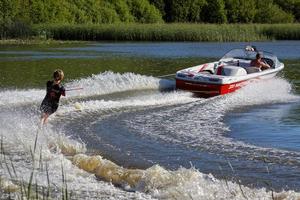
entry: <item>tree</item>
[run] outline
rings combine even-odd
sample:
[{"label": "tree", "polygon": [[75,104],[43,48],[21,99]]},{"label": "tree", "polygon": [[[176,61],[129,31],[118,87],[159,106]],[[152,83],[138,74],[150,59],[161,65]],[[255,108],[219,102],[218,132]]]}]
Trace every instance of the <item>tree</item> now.
[{"label": "tree", "polygon": [[253,22],[256,12],[257,12],[256,7],[255,1],[251,0],[240,0],[239,20],[240,23],[248,23]]},{"label": "tree", "polygon": [[240,21],[240,0],[226,0],[225,3],[225,7],[227,11],[227,18],[229,23],[239,23]]},{"label": "tree", "polygon": [[299,0],[295,2],[294,7],[294,12],[293,12],[295,17],[298,22],[300,22],[300,0]]},{"label": "tree", "polygon": [[297,21],[300,22],[300,0],[274,0],[275,3],[278,4],[281,9],[288,13],[292,13]]},{"label": "tree", "polygon": [[201,18],[202,8],[206,5],[206,1],[204,0],[167,0],[166,2],[165,0],[166,15],[165,20],[168,22],[198,22],[202,21]]},{"label": "tree", "polygon": [[202,20],[201,16],[203,9],[203,8],[206,4],[206,0],[190,0],[189,11],[188,18],[188,22],[201,22]]},{"label": "tree", "polygon": [[135,22],[144,23],[154,23],[163,22],[162,17],[159,11],[155,6],[150,4],[149,1],[145,0],[127,0],[127,3],[129,7],[130,11],[133,16],[135,20]]},{"label": "tree", "polygon": [[[88,13],[93,14],[92,21],[93,24],[109,23],[113,23],[118,22],[120,21],[119,17],[113,5],[107,1],[103,1],[97,6],[93,9],[91,10],[93,11]],[[97,9],[98,8],[100,9]]]},{"label": "tree", "polygon": [[12,23],[16,17],[18,10],[18,6],[17,8],[18,2],[17,0],[1,0],[0,3],[0,39],[5,38],[9,35],[9,27]]},{"label": "tree", "polygon": [[127,3],[125,2],[127,1],[121,0],[111,0],[112,5],[113,5],[115,10],[119,17],[120,21],[125,22],[134,22],[134,17],[131,15],[130,10]]},{"label": "tree", "polygon": [[183,0],[173,0],[168,2],[169,12],[167,13],[168,17],[168,21],[171,22],[186,22],[188,17],[189,11],[189,1]]},{"label": "tree", "polygon": [[18,12],[18,7],[19,3],[18,0],[1,0],[0,3],[0,23],[8,23],[12,21],[16,16]]},{"label": "tree", "polygon": [[254,22],[259,23],[290,23],[294,21],[294,18],[292,14],[287,13],[280,8],[277,4],[273,4],[273,1],[271,0],[260,1],[258,0],[257,4],[258,8],[258,10],[255,16]]},{"label": "tree", "polygon": [[207,0],[207,3],[205,7],[204,5],[203,12],[203,19],[205,22],[212,23],[226,23],[227,21],[225,6],[225,4],[223,0]]},{"label": "tree", "polygon": [[225,3],[225,7],[227,11],[227,18],[229,23],[249,23],[253,22],[256,11],[257,13],[255,1],[251,0],[226,0]]},{"label": "tree", "polygon": [[165,0],[149,0],[150,4],[154,5],[160,12],[164,20],[165,20],[166,13],[165,8]]}]

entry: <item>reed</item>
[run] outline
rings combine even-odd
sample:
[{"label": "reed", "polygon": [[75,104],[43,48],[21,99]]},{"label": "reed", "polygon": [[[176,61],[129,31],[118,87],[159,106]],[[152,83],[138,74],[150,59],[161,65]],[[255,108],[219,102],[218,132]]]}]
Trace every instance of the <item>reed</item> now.
[{"label": "reed", "polygon": [[[48,39],[62,40],[99,41],[103,40],[118,41],[202,41],[207,42],[212,41],[219,42],[242,41],[254,41],[277,40],[300,40],[300,24],[277,24],[273,25],[263,24],[196,24],[181,24],[177,23],[175,24],[113,24],[91,25],[35,25],[33,29],[36,37],[44,37]],[[38,35],[42,33],[42,36]]]},{"label": "reed", "polygon": [[261,30],[260,29],[261,34],[266,35],[269,39],[282,40],[299,40],[300,38],[300,24],[276,24],[274,25],[262,25]]},{"label": "reed", "polygon": [[[32,166],[32,170],[28,181],[24,180],[22,176],[18,176],[16,168],[14,165],[12,157],[5,152],[3,135],[1,135],[0,142],[0,170],[6,170],[10,178],[18,188],[12,193],[8,189],[8,199],[15,199],[11,198],[11,194],[16,195],[15,197],[19,199],[37,200],[40,199],[47,199],[47,200],[51,198],[51,190],[56,191],[61,190],[61,200],[67,200],[71,198],[71,191],[69,191],[67,183],[66,172],[64,169],[63,163],[61,164],[61,168],[62,184],[61,188],[54,188],[50,184],[49,166],[47,161],[43,162],[42,147],[40,147],[40,151],[39,160],[36,160],[35,156],[38,145],[38,136],[41,132],[38,130],[35,137],[33,148],[30,148],[30,153]],[[35,166],[36,161],[38,163],[39,169],[43,171],[45,165],[45,172],[47,180],[47,187],[39,187],[37,179],[37,175],[36,170],[39,170]],[[0,176],[0,186],[1,185],[2,180]],[[54,196],[56,197],[57,193],[55,191]],[[0,187],[0,193],[2,192]]]}]

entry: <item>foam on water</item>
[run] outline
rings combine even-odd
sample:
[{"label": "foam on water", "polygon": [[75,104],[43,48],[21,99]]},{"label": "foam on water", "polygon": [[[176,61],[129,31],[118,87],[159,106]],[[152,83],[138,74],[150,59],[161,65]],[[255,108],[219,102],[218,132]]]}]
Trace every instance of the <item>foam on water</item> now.
[{"label": "foam on water", "polygon": [[[112,112],[113,110],[117,111],[121,109],[123,110],[131,108],[135,109],[148,107],[159,106],[168,106],[172,105],[183,104],[191,102],[198,101],[197,98],[192,97],[192,94],[186,92],[182,92],[172,91],[174,92],[162,93],[158,93],[134,97],[127,97],[120,100],[95,100],[81,101],[74,103],[70,103],[66,105],[61,106],[60,110],[57,111],[57,115],[64,115],[68,113],[73,112],[73,116],[76,115],[81,115],[87,113],[95,112],[100,111],[104,111],[108,110]],[[76,111],[80,110],[80,112]],[[77,108],[80,107],[80,109]]]},{"label": "foam on water", "polygon": [[35,102],[40,102],[44,98],[45,92],[44,90],[33,89],[30,89],[26,90],[11,90],[1,91],[0,94],[1,95],[0,100],[0,106],[5,106],[19,104],[27,104]]},{"label": "foam on water", "polygon": [[[34,173],[34,180],[39,186],[48,187],[47,177],[50,177],[50,185],[59,192],[55,193],[54,198],[61,198],[62,172],[62,165],[66,175],[66,181],[69,189],[77,199],[150,199],[154,198],[165,199],[246,199],[271,199],[272,193],[262,189],[253,189],[239,185],[235,183],[216,179],[212,176],[204,174],[193,168],[189,169],[181,168],[172,172],[156,165],[145,170],[124,168],[99,156],[90,156],[83,154],[86,149],[85,145],[78,139],[67,137],[62,130],[52,127],[51,123],[39,130],[37,113],[19,105],[25,103],[36,102],[31,108],[33,110],[38,108],[36,104],[42,100],[44,91],[40,90],[27,90],[25,91],[5,91],[0,93],[0,116],[1,138],[4,150],[0,154],[1,163],[11,160],[16,171],[16,175],[10,176],[9,171],[0,166],[0,176],[2,180],[7,180],[17,184],[21,180],[29,181],[33,171]],[[154,138],[196,146],[205,141],[209,142],[205,148],[209,148],[209,143],[216,147],[225,143],[225,149],[229,149],[226,145],[233,147],[247,145],[224,138],[223,133],[229,128],[221,121],[228,110],[243,106],[248,106],[267,103],[284,102],[300,100],[295,96],[289,93],[289,84],[284,80],[277,79],[250,85],[236,93],[230,95],[208,99],[195,99],[189,93],[181,92],[159,93],[130,97],[120,100],[109,101],[99,100],[89,100],[79,102],[83,108],[81,112],[76,112],[79,116],[85,113],[110,109],[118,111],[127,108],[137,108],[175,105],[179,106],[165,107],[160,111],[143,116],[135,115],[127,125],[139,131],[143,123],[147,122],[147,126],[142,129],[141,135],[149,135]],[[79,93],[80,98],[131,90],[159,89],[161,85],[169,87],[173,85],[166,82],[161,83],[159,79],[129,73],[121,75],[108,72],[66,84],[69,87],[82,85],[85,89]],[[58,114],[62,116],[75,110],[73,102],[66,102],[59,109]],[[300,198],[299,194],[292,191],[284,191],[280,193],[274,193],[275,197],[286,197],[286,199],[293,199]],[[70,98],[76,98],[79,95],[70,93]],[[35,144],[36,135],[37,137],[36,150],[32,154]],[[91,173],[105,181],[98,181]],[[74,155],[70,160],[64,155]],[[11,94],[11,99],[7,100],[8,96],[2,94]],[[121,188],[116,187],[108,182],[121,186]],[[162,131],[155,131],[158,125]],[[126,192],[127,188],[136,192]],[[169,115],[171,120],[166,120]],[[12,171],[12,166],[7,167]],[[185,129],[186,125],[190,129]],[[214,137],[214,140],[208,139]]]},{"label": "foam on water", "polygon": [[149,112],[141,115],[137,114],[131,118],[122,120],[126,122],[129,129],[133,129],[137,133],[143,136],[151,137],[155,140],[162,140],[173,143],[179,143],[191,147],[211,152],[225,153],[228,155],[248,157],[251,159],[260,159],[269,156],[276,162],[290,162],[289,155],[292,156],[293,162],[298,162],[300,165],[300,160],[294,160],[296,155],[300,155],[300,153],[260,147],[249,144],[226,137],[226,133],[231,129],[223,122],[224,117],[229,110],[243,108],[250,106],[277,103],[283,103],[299,101],[299,96],[291,94],[291,87],[289,83],[283,79],[277,78],[270,80],[262,81],[250,84],[234,93],[205,100],[201,100],[173,108],[153,112]]},{"label": "foam on water", "polygon": [[252,189],[247,187],[241,186],[236,183],[216,179],[211,174],[207,175],[200,172],[193,168],[189,169],[181,168],[175,171],[169,171],[157,165],[155,165],[145,170],[135,169],[128,169],[121,167],[110,161],[102,158],[101,156],[90,156],[78,154],[73,159],[73,163],[80,168],[94,174],[100,178],[111,182],[117,185],[121,185],[128,190],[129,188],[151,194],[154,198],[163,199],[231,199],[268,199],[272,197],[277,198],[295,199],[300,197],[300,195],[292,191],[277,193],[268,192],[264,189]]},{"label": "foam on water", "polygon": [[[145,76],[137,74],[131,73],[124,73],[124,74],[109,72],[104,72],[104,73],[93,75],[90,77],[72,81],[65,84],[65,88],[74,88],[81,87],[84,89],[82,90],[66,92],[68,98],[70,99],[78,97],[88,97],[92,96],[109,94],[113,93],[126,91],[131,90],[161,89],[165,89],[174,87],[174,82],[167,80],[163,80],[153,77]],[[8,90],[0,92],[0,106],[4,106],[20,104],[36,103],[40,103],[46,94],[46,90],[30,89],[25,90]],[[64,99],[62,97],[62,102]]]},{"label": "foam on water", "polygon": [[0,176],[0,191],[3,190],[3,192],[8,193],[13,193],[19,190],[19,187],[13,183],[11,182],[13,181],[8,180],[3,178],[2,180]]},{"label": "foam on water", "polygon": [[81,86],[85,89],[77,93],[70,93],[71,96],[77,95],[81,96],[85,96],[100,95],[124,91],[133,90],[157,89],[163,88],[167,88],[172,87],[172,82],[171,84],[165,80],[161,80],[157,78],[130,73],[124,73],[124,74],[109,72],[103,72],[105,73],[98,74],[84,79],[76,80],[65,85],[70,88]]},{"label": "foam on water", "polygon": [[[0,175],[2,182],[1,191],[6,192],[13,192],[12,188],[14,185],[9,183],[11,181],[17,185],[23,180],[28,183],[33,172],[33,184],[37,183],[39,186],[48,187],[47,179],[49,178],[51,190],[61,191],[62,187],[62,166],[65,173],[66,181],[69,189],[76,198],[83,199],[111,198],[112,199],[128,199],[132,198],[139,199],[150,199],[151,197],[141,193],[128,193],[105,182],[99,182],[96,178],[74,166],[71,161],[64,155],[72,155],[85,152],[85,145],[78,141],[68,137],[61,131],[56,131],[50,124],[39,130],[38,124],[39,118],[33,113],[24,112],[21,110],[11,110],[7,111],[2,111],[0,115],[1,141],[3,144],[0,155]],[[53,198],[61,198],[61,192],[52,192]],[[1,193],[0,198],[6,198],[5,193]],[[37,135],[36,149],[34,152],[35,140]]]}]

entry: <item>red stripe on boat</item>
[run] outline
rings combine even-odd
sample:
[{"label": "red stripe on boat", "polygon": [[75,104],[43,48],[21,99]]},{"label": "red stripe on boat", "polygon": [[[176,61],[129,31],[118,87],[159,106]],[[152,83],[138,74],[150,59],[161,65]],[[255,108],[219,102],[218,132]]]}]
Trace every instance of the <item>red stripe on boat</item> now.
[{"label": "red stripe on boat", "polygon": [[176,79],[176,88],[178,89],[187,90],[196,93],[201,96],[206,97],[210,97],[218,95],[222,95],[233,92],[247,84],[248,80],[238,82],[227,84],[213,84],[190,81]]},{"label": "red stripe on boat", "polygon": [[204,70],[208,65],[207,63],[205,64],[204,64],[198,72],[200,72]]}]

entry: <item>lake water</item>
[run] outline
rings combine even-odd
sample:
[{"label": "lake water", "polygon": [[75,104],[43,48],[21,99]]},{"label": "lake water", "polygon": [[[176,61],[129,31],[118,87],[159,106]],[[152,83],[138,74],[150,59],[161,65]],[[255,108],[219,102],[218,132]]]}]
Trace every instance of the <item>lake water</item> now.
[{"label": "lake water", "polygon": [[[32,173],[40,191],[44,188],[51,188],[53,198],[61,198],[62,180],[62,167],[65,174],[68,190],[74,199],[269,199],[275,197],[300,198],[300,41],[281,41],[279,42],[259,42],[253,43],[257,48],[275,53],[285,64],[285,68],[276,78],[248,85],[234,93],[207,99],[198,98],[187,92],[174,90],[174,74],[177,70],[217,59],[233,48],[242,48],[250,43],[103,43],[60,45],[24,46],[4,45],[0,46],[0,119],[1,152],[0,179],[9,180],[16,184],[23,180],[28,183]],[[56,67],[63,69],[66,77],[64,83],[67,88],[83,87],[83,90],[67,92],[67,97],[61,97],[61,104],[57,112],[50,117],[49,124],[39,130],[39,106],[45,94],[45,84]],[[38,132],[36,148],[32,154]],[[2,198],[7,198],[7,194],[3,193]],[[16,168],[16,174],[11,172]]]}]

